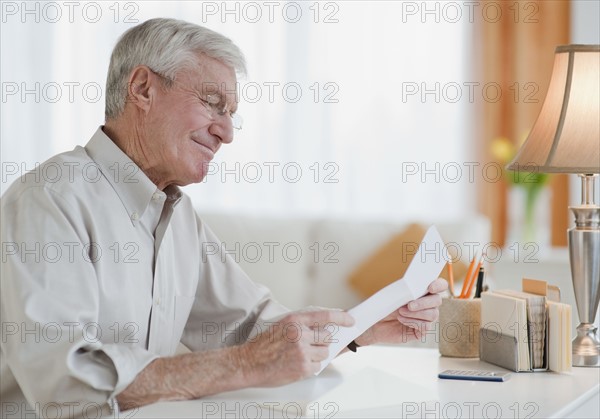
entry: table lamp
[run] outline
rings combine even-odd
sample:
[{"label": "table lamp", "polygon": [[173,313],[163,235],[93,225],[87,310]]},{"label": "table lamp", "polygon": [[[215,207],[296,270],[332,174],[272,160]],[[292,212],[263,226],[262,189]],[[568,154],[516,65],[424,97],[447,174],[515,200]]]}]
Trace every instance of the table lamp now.
[{"label": "table lamp", "polygon": [[575,216],[575,227],[568,229],[568,243],[573,286],[580,323],[577,329],[577,335],[573,342],[573,366],[600,367],[600,343],[594,322],[600,299],[600,207],[595,202],[595,181],[600,171],[600,45],[569,45],[556,47],[554,65],[550,83],[541,111],[527,139],[507,169],[516,171],[578,174],[582,180],[581,204],[569,207]]}]

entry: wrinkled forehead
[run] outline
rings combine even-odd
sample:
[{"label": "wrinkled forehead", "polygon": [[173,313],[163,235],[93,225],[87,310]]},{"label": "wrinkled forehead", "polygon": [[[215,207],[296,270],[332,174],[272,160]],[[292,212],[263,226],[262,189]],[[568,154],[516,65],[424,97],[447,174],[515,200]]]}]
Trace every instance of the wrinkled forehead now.
[{"label": "wrinkled forehead", "polygon": [[237,103],[238,98],[237,91],[237,80],[235,70],[227,65],[213,58],[201,55],[193,66],[182,71],[189,79],[193,87],[199,92],[204,95],[210,95],[219,96],[229,103]]}]

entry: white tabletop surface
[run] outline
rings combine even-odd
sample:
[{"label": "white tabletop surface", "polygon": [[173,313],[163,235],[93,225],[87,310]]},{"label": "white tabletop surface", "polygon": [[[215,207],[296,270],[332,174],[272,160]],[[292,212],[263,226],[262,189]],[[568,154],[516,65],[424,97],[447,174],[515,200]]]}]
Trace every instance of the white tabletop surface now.
[{"label": "white tabletop surface", "polygon": [[[600,368],[574,368],[568,375],[549,372],[529,373],[513,373],[508,381],[502,383],[438,379],[437,374],[445,369],[452,369],[505,371],[501,368],[475,359],[442,358],[435,349],[408,348],[388,346],[360,347],[358,353],[347,353],[334,360],[331,365],[318,376],[278,388],[251,388],[225,393],[200,400],[158,403],[135,410],[122,412],[123,417],[148,418],[234,417],[239,418],[304,417],[313,418],[384,417],[419,418],[424,417],[452,417],[477,418],[482,417],[535,418],[578,416],[590,411],[589,405],[596,405],[600,388]],[[598,417],[600,406],[592,407],[592,414]],[[587,405],[587,410],[582,413],[582,405]]]}]

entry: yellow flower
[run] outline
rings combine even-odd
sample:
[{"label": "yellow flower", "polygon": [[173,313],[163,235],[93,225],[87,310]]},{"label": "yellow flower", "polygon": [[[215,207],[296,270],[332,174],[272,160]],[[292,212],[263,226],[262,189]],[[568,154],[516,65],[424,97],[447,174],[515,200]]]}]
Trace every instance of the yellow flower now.
[{"label": "yellow flower", "polygon": [[[549,175],[544,173],[531,173],[515,171],[504,171],[506,180],[510,183],[520,187],[525,187],[530,191],[535,192],[546,184],[549,178]],[[515,147],[511,141],[505,137],[497,137],[491,141],[491,152],[494,158],[503,166],[509,163],[514,157],[519,147]],[[524,143],[527,136],[525,133],[522,138],[521,143]]]},{"label": "yellow flower", "polygon": [[491,149],[492,155],[502,163],[507,163],[512,160],[516,152],[514,145],[505,137],[498,137],[493,140],[491,144]]}]

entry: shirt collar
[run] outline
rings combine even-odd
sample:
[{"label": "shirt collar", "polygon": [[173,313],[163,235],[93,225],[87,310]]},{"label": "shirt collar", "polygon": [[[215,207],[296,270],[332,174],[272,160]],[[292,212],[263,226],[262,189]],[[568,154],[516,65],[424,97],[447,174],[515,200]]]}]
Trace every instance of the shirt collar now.
[{"label": "shirt collar", "polygon": [[143,215],[155,194],[166,195],[166,201],[175,206],[182,197],[182,193],[176,185],[171,185],[161,192],[157,187],[133,161],[106,135],[100,126],[85,147],[88,154],[111,185],[121,200],[134,226]]}]

